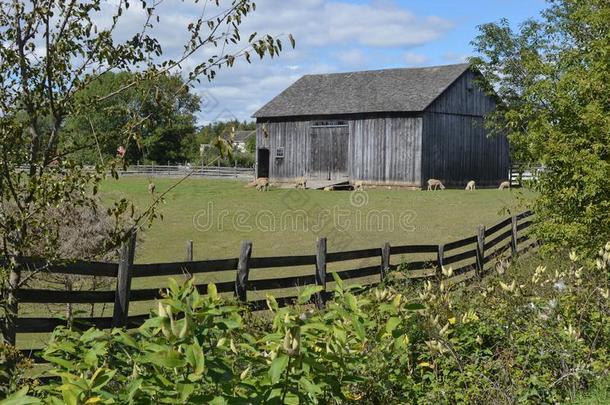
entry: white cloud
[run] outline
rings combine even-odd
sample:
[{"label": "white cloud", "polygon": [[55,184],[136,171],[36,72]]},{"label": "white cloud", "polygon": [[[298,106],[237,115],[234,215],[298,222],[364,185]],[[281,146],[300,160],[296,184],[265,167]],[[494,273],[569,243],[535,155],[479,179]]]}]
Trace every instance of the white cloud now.
[{"label": "white cloud", "polygon": [[426,64],[429,63],[429,58],[425,55],[412,52],[408,52],[404,54],[404,59],[407,65],[410,66],[421,66]]},{"label": "white cloud", "polygon": [[[214,99],[215,109],[207,109],[200,114],[199,118],[202,123],[213,121],[219,116],[228,116],[227,111],[239,119],[247,119],[260,107],[304,74],[388,67],[383,63],[400,64],[400,60],[409,65],[421,65],[428,62],[426,56],[414,53],[409,49],[428,44],[441,38],[453,28],[453,22],[433,15],[418,15],[392,0],[374,0],[352,3],[345,0],[256,0],[256,11],[246,16],[240,29],[243,38],[247,38],[251,32],[266,33],[282,38],[285,45],[284,52],[277,58],[260,61],[256,58],[251,65],[239,60],[233,68],[220,70],[212,83],[204,81],[193,89],[196,94]],[[159,38],[165,54],[174,57],[182,53],[187,36],[186,25],[201,15],[203,3],[208,3],[206,13],[208,17],[214,14],[213,2],[177,1],[162,2],[160,13],[161,20],[152,33]],[[117,34],[122,39],[129,38],[140,29],[145,18],[145,12],[134,5],[126,13]],[[207,48],[181,66],[187,70],[216,53],[216,48]],[[297,49],[289,49],[286,37],[289,33],[293,34],[297,42]],[[105,21],[109,21],[108,17],[111,6],[105,11]],[[222,9],[228,5],[221,1]],[[228,47],[227,52],[237,49]]]},{"label": "white cloud", "polygon": [[447,52],[443,54],[443,58],[446,63],[462,63],[467,62],[470,55],[456,53],[454,52]]},{"label": "white cloud", "polygon": [[365,56],[363,51],[359,49],[351,49],[347,50],[338,52],[337,57],[340,62],[346,65],[353,66],[357,66],[363,64],[365,61]]},{"label": "white cloud", "polygon": [[318,46],[353,43],[366,46],[380,46],[384,47],[421,45],[439,38],[453,27],[453,22],[434,16],[418,16],[394,2],[378,2],[353,4],[342,1],[327,1],[319,0],[291,1],[264,0],[258,2],[256,15],[251,21],[254,27],[276,33],[291,32],[304,44]]}]

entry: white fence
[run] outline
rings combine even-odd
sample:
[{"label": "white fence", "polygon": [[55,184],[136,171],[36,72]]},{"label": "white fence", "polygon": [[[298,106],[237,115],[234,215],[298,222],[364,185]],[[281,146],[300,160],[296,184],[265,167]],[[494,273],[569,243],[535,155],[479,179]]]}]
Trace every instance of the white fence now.
[{"label": "white fence", "polygon": [[[142,165],[138,164],[129,166],[124,170],[118,170],[119,176],[147,176],[170,177],[182,177],[190,174],[191,177],[224,178],[230,178],[249,181],[254,178],[255,171],[253,167],[239,167],[205,166],[179,165]],[[83,166],[84,171],[94,170],[94,166]],[[26,171],[29,170],[28,166],[21,166],[18,170]]]},{"label": "white fence", "polygon": [[127,166],[127,169],[119,172],[120,176],[147,176],[182,177],[192,172],[191,176],[200,177],[227,178],[232,178],[246,180],[252,180],[255,172],[253,167],[242,167],[202,166],[180,165],[138,165]]},{"label": "white fence", "polygon": [[527,182],[531,182],[536,180],[540,172],[545,170],[544,166],[536,166],[527,168],[523,166],[517,165],[511,167],[509,176],[510,178],[511,186],[523,186]]}]

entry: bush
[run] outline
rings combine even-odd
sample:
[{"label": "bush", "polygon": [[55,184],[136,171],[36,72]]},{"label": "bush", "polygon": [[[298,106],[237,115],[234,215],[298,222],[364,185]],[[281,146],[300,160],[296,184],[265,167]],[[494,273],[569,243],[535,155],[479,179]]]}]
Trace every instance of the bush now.
[{"label": "bush", "polygon": [[531,256],[510,266],[499,266],[497,273],[467,287],[450,286],[445,278],[437,283],[407,283],[397,273],[382,286],[367,290],[346,286],[337,278],[334,298],[323,311],[316,311],[308,303],[319,287],[305,287],[294,307],[279,308],[273,296],[267,299],[272,318],[250,313],[244,308],[217,295],[215,287],[209,284],[207,296],[200,295],[191,280],[180,286],[174,281],[148,321],[135,332],[90,330],[83,332],[58,327],[43,355],[59,379],[40,386],[26,387],[12,396],[17,403],[33,403],[40,400],[50,403],[163,403],[168,402],[191,403],[513,403],[518,402],[557,403],[573,398],[610,372],[610,319],[608,277],[600,269],[607,270],[610,244],[600,252],[596,268],[583,267],[574,253],[542,266]]}]

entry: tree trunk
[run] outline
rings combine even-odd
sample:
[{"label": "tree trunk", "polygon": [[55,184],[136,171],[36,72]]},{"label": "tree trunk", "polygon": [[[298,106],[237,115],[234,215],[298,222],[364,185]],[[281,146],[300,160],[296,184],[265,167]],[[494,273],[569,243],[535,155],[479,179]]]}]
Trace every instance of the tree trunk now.
[{"label": "tree trunk", "polygon": [[3,333],[5,342],[12,345],[16,345],[16,322],[18,315],[18,302],[16,294],[21,278],[21,268],[17,265],[12,267],[10,272],[8,288],[7,287],[6,306],[5,323]]}]

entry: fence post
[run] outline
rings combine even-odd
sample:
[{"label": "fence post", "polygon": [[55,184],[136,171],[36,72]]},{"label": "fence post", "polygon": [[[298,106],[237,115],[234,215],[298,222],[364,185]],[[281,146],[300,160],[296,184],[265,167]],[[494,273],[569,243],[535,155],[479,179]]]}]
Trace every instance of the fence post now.
[{"label": "fence post", "polygon": [[327,239],[324,237],[318,239],[317,243],[316,260],[316,275],[315,273],[316,284],[323,287],[323,290],[321,292],[317,293],[315,299],[317,308],[322,310],[325,306],[326,298],[326,265],[327,243]]},{"label": "fence post", "polygon": [[132,272],[132,267],[134,259],[136,242],[136,233],[134,230],[130,235],[128,240],[121,245],[115,295],[115,301],[113,311],[112,327],[122,327],[126,326],[128,317]]},{"label": "fence post", "polygon": [[484,266],[484,260],[485,254],[484,256],[485,234],[485,225],[479,225],[478,230],[477,241],[476,272],[477,276],[482,275]]},{"label": "fence post", "polygon": [[442,274],[442,270],[444,265],[444,244],[440,244],[438,245],[437,254],[437,273],[438,277],[441,277],[443,273]]},{"label": "fence post", "polygon": [[249,260],[251,256],[252,250],[252,242],[248,241],[243,241],[241,245],[241,249],[238,264],[236,280],[235,287],[235,295],[241,302],[246,303],[247,301],[247,287],[249,275]]},{"label": "fence post", "polygon": [[389,242],[387,242],[382,246],[381,265],[380,278],[382,282],[384,280],[390,267],[390,255],[391,247]]},{"label": "fence post", "polygon": [[[188,262],[192,262],[193,260],[193,241],[191,240],[187,240],[186,249],[186,261]],[[187,271],[186,276],[187,279],[191,279],[193,277],[192,273],[191,273]]]},{"label": "fence post", "polygon": [[193,261],[193,242],[192,240],[188,240],[187,242],[186,249],[186,261],[189,262]]},{"label": "fence post", "polygon": [[516,256],[517,252],[517,242],[518,238],[517,231],[517,219],[515,215],[514,214],[511,218],[512,231],[511,240],[511,244],[512,256]]}]

